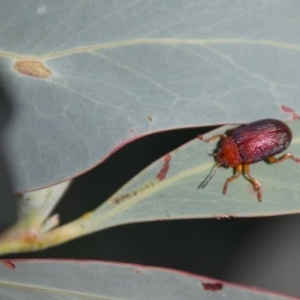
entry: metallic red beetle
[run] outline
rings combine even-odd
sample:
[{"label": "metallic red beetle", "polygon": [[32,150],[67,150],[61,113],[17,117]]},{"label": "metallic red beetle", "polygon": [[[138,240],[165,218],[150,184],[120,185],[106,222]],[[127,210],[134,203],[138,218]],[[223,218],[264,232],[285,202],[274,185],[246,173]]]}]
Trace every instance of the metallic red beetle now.
[{"label": "metallic red beetle", "polygon": [[261,184],[254,178],[250,174],[249,164],[255,163],[263,160],[267,160],[271,163],[278,163],[290,158],[300,164],[300,159],[289,153],[284,155],[278,159],[273,156],[280,153],[288,147],[292,139],[292,134],[290,129],[284,122],[274,119],[265,119],[253,122],[235,129],[231,133],[229,137],[224,134],[218,134],[206,140],[201,134],[197,137],[204,142],[211,142],[218,138],[222,138],[219,150],[213,155],[216,157],[217,163],[212,172],[212,173],[199,187],[204,188],[212,178],[218,169],[222,165],[236,169],[236,174],[226,180],[223,190],[223,194],[227,193],[228,184],[240,176],[244,170],[244,172],[252,183],[257,194],[258,201],[261,201],[262,197],[261,188]]}]

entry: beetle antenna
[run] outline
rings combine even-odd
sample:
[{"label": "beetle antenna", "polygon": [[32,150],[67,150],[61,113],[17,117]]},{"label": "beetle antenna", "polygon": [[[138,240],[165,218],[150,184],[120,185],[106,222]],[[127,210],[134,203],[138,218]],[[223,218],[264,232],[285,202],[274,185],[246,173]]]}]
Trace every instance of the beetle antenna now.
[{"label": "beetle antenna", "polygon": [[217,156],[217,153],[208,153],[209,156],[215,156],[213,157]]},{"label": "beetle antenna", "polygon": [[219,163],[215,165],[210,174],[198,187],[198,189],[201,188],[203,189],[209,182],[214,176],[219,167],[223,164]]}]

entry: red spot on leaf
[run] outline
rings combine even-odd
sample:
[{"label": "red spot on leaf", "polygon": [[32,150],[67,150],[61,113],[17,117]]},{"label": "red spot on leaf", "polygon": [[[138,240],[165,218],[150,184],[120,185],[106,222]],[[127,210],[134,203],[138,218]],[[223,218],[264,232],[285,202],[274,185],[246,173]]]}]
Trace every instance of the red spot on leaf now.
[{"label": "red spot on leaf", "polygon": [[281,108],[283,111],[289,113],[294,112],[294,109],[291,108],[287,106],[283,105],[282,104]]},{"label": "red spot on leaf", "polygon": [[11,261],[5,260],[3,261],[2,261],[4,265],[11,269],[15,269],[15,266]]},{"label": "red spot on leaf", "polygon": [[164,156],[163,160],[164,162],[162,167],[158,174],[156,176],[157,179],[161,181],[165,179],[167,173],[169,168],[169,163],[171,159],[171,155],[169,154],[168,154]]},{"label": "red spot on leaf", "polygon": [[223,284],[221,283],[217,283],[219,282],[214,283],[202,282],[202,286],[204,290],[211,291],[218,291],[223,289]]},{"label": "red spot on leaf", "polygon": [[292,113],[292,120],[295,120],[300,118],[299,114],[292,108],[284,105],[281,105],[281,107],[282,111],[288,113]]}]

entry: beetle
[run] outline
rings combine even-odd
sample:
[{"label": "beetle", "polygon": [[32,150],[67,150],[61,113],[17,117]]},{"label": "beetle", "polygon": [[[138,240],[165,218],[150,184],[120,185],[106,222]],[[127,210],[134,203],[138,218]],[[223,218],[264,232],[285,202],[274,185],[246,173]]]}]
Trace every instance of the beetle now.
[{"label": "beetle", "polygon": [[274,155],[281,153],[288,147],[292,139],[292,134],[290,128],[282,121],[274,119],[263,119],[235,128],[228,137],[226,134],[219,134],[207,139],[200,135],[198,135],[198,139],[208,143],[220,138],[221,140],[220,146],[216,153],[212,154],[216,158],[217,162],[211,173],[204,182],[201,183],[199,187],[204,188],[213,177],[220,166],[230,167],[235,169],[235,174],[226,180],[223,189],[223,195],[227,192],[229,183],[235,180],[243,173],[246,175],[252,184],[257,195],[258,200],[261,201],[262,197],[261,187],[261,183],[254,178],[250,173],[250,169],[249,165],[263,160],[267,160],[271,163],[279,163],[287,159],[292,159],[298,163],[300,163],[300,158],[288,153],[279,158],[275,158]]}]

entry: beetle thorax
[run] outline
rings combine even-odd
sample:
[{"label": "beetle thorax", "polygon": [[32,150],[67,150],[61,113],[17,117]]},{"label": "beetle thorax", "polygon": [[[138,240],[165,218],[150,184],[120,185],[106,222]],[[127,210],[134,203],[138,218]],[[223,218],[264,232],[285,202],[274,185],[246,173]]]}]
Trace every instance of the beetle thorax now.
[{"label": "beetle thorax", "polygon": [[221,141],[221,145],[219,150],[217,153],[216,157],[219,162],[223,165],[234,168],[242,162],[242,160],[237,146],[235,142],[231,136],[225,138]]}]

